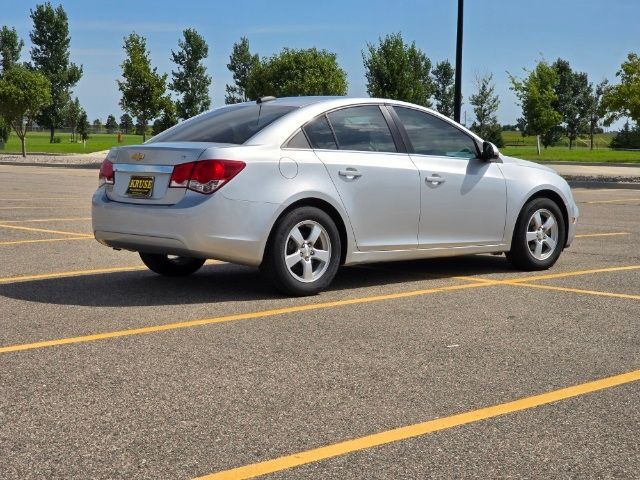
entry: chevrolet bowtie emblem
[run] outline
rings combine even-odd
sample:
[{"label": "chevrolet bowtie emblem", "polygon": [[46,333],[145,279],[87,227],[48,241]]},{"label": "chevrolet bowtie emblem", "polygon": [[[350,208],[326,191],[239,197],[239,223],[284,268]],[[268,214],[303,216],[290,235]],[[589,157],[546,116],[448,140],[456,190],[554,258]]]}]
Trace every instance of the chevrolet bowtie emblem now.
[{"label": "chevrolet bowtie emblem", "polygon": [[133,160],[140,161],[145,158],[145,154],[141,153],[134,153],[131,157]]}]

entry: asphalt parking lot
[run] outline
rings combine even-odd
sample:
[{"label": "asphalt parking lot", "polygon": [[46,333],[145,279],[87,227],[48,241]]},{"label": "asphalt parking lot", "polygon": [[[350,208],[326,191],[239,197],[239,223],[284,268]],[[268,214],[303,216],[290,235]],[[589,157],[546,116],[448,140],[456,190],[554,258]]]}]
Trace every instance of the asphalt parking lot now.
[{"label": "asphalt parking lot", "polygon": [[479,256],[343,268],[330,290],[316,297],[289,299],[274,293],[253,269],[213,261],[186,280],[161,278],[146,270],[134,253],[113,251],[96,243],[91,234],[90,197],[98,181],[95,170],[0,165],[0,478],[238,478],[267,474],[272,478],[639,478],[640,451],[640,190],[575,189],[581,212],[578,237],[551,271],[528,273],[513,270],[502,256]]}]

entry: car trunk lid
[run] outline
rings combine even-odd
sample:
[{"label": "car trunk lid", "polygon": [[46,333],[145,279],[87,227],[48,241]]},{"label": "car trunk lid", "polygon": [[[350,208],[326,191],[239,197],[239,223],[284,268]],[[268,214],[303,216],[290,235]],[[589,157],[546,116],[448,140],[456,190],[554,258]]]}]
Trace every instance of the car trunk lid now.
[{"label": "car trunk lid", "polygon": [[172,205],[180,201],[186,194],[187,188],[170,188],[169,185],[174,166],[179,164],[197,161],[205,150],[214,146],[223,148],[232,145],[189,142],[174,143],[159,143],[134,146],[120,147],[110,152],[108,158],[114,165],[114,183],[107,191],[107,195],[110,200],[126,203]]}]

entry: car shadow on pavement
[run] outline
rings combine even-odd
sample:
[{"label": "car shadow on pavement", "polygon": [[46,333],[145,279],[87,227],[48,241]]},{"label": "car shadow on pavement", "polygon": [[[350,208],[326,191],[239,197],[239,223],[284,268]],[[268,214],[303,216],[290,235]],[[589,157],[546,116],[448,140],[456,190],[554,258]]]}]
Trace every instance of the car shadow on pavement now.
[{"label": "car shadow on pavement", "polygon": [[[120,272],[20,282],[0,285],[0,295],[12,299],[59,305],[71,305],[101,307],[116,307],[178,305],[206,303],[250,301],[284,298],[261,277],[257,269],[230,264],[217,264],[203,267],[198,273],[191,276],[178,278],[162,277],[145,270],[129,272]],[[486,256],[468,256],[454,258],[421,260],[406,262],[382,263],[341,268],[328,291],[382,286],[421,280],[448,278],[461,275],[482,275],[513,271],[504,257]]]}]

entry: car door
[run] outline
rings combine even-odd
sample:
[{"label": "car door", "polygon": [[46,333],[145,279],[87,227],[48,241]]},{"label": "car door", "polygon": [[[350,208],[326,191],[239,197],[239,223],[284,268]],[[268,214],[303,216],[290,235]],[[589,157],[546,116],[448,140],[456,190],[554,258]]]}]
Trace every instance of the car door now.
[{"label": "car door", "polygon": [[358,250],[392,250],[417,248],[419,214],[420,178],[418,170],[407,153],[397,146],[389,126],[390,119],[388,112],[383,112],[378,105],[364,105],[342,108],[322,115],[305,125],[304,130],[316,154],[324,164],[339,194],[353,228]]},{"label": "car door", "polygon": [[474,139],[455,125],[427,112],[411,108],[394,106],[393,108],[411,146],[411,157],[420,171],[421,183],[421,213],[419,231],[419,248],[428,248],[498,244],[503,242],[506,213],[506,182],[497,163],[480,159],[478,147]]}]

